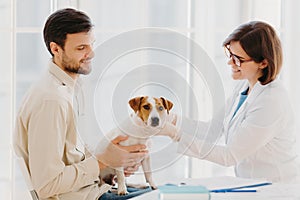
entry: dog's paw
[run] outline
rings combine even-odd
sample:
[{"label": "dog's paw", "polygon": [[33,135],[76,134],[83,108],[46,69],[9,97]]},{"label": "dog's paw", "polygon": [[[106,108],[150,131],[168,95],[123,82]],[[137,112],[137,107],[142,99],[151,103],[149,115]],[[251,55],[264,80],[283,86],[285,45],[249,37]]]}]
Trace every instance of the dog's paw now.
[{"label": "dog's paw", "polygon": [[158,189],[157,186],[153,185],[150,186],[152,190],[154,190]]},{"label": "dog's paw", "polygon": [[123,196],[123,195],[127,195],[128,193],[128,191],[126,190],[118,190],[118,195]]}]

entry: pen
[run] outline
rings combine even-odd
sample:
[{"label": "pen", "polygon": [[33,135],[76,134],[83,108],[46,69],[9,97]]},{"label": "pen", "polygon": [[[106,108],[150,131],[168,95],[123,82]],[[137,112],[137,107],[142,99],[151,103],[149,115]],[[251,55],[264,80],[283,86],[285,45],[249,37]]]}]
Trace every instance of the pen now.
[{"label": "pen", "polygon": [[210,192],[218,193],[235,192],[257,192],[257,190],[253,189],[246,189],[249,188],[260,187],[270,185],[273,183],[267,182],[263,183],[262,183],[250,185],[243,186],[230,188],[220,189],[210,190]]},{"label": "pen", "polygon": [[270,185],[273,183],[270,182],[264,182],[266,183],[255,184],[246,186],[242,186],[241,188],[245,188],[258,187]]},{"label": "pen", "polygon": [[230,192],[257,192],[257,190],[230,190],[232,191],[227,191]]},{"label": "pen", "polygon": [[247,192],[253,193],[258,191],[256,190],[232,190],[228,189],[230,190],[212,190],[209,192],[218,193],[234,193],[232,192],[237,193],[241,193],[245,192],[249,193]]}]

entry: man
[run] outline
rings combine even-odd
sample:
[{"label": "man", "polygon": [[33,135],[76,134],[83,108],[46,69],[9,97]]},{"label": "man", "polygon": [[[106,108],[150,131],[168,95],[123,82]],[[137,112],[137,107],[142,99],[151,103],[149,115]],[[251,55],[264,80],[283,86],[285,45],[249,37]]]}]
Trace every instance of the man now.
[{"label": "man", "polygon": [[48,18],[44,28],[44,41],[52,57],[49,63],[49,70],[42,79],[29,90],[24,99],[17,116],[14,143],[15,150],[17,155],[24,158],[31,176],[32,183],[40,199],[56,199],[95,200],[110,189],[110,186],[105,184],[100,185],[99,177],[100,171],[108,166],[115,167],[123,167],[129,169],[126,173],[130,174],[137,169],[138,162],[146,156],[147,152],[144,145],[139,145],[124,147],[118,144],[128,138],[119,136],[112,141],[104,152],[97,156],[98,160],[78,145],[76,113],[73,109],[73,97],[76,92],[75,86],[80,74],[89,74],[91,71],[91,61],[94,56],[93,47],[94,40],[93,29],[90,18],[82,12],[73,9],[67,8],[55,12]]}]

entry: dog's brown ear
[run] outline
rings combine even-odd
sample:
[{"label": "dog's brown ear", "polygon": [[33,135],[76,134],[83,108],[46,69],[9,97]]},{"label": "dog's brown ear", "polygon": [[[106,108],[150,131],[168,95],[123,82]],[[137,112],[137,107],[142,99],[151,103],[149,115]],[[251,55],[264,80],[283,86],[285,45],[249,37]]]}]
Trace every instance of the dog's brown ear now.
[{"label": "dog's brown ear", "polygon": [[168,115],[169,114],[169,110],[171,110],[173,106],[173,103],[172,102],[168,100],[163,97],[160,97],[160,98],[162,101],[163,105],[167,111]]},{"label": "dog's brown ear", "polygon": [[131,98],[133,99],[129,100],[129,103],[130,107],[135,111],[133,112],[137,112],[140,108],[141,102],[144,97],[134,97],[136,98]]}]

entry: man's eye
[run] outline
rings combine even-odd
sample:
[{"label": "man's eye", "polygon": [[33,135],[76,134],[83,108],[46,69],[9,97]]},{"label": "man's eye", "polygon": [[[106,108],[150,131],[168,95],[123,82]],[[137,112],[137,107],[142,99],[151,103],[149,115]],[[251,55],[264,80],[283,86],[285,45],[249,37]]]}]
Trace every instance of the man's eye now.
[{"label": "man's eye", "polygon": [[83,46],[81,46],[76,49],[80,50],[84,50],[85,47]]},{"label": "man's eye", "polygon": [[150,108],[150,106],[149,105],[145,105],[142,107],[146,110],[149,110]]}]

